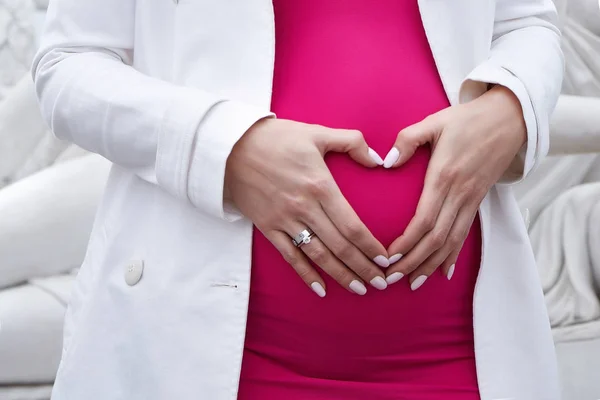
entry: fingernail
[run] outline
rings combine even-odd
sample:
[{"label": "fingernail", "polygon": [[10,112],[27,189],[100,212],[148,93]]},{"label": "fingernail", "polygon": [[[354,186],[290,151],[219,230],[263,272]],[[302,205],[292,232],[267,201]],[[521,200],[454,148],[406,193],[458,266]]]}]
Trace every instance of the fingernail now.
[{"label": "fingernail", "polygon": [[379,266],[385,268],[389,267],[390,263],[388,259],[384,256],[382,255],[378,255],[372,260]]},{"label": "fingernail", "polygon": [[447,279],[450,280],[451,280],[455,270],[455,264],[452,264],[449,268],[447,275]]},{"label": "fingernail", "polygon": [[389,265],[391,265],[395,263],[401,259],[403,255],[399,253],[398,253],[391,256],[388,261],[389,263]]},{"label": "fingernail", "polygon": [[392,148],[388,153],[385,158],[383,165],[385,168],[389,168],[395,164],[399,157],[399,150],[394,147],[392,147]]},{"label": "fingernail", "polygon": [[402,279],[404,276],[405,275],[399,272],[395,272],[386,278],[386,281],[389,286],[390,285],[395,283]]},{"label": "fingernail", "polygon": [[357,294],[362,295],[366,294],[367,290],[365,286],[360,282],[356,280],[354,280],[350,283],[349,287],[351,290]]},{"label": "fingernail", "polygon": [[424,284],[428,277],[424,275],[421,275],[414,280],[411,285],[411,290],[414,291],[421,287]]},{"label": "fingernail", "polygon": [[310,285],[312,289],[319,297],[323,298],[326,294],[325,290],[321,284],[317,282],[314,282]]},{"label": "fingernail", "polygon": [[383,165],[384,161],[383,160],[376,151],[369,147],[368,150],[368,154],[373,161],[378,165]]},{"label": "fingernail", "polygon": [[387,288],[387,284],[386,280],[379,276],[377,276],[370,281],[370,284],[374,287],[380,290],[383,290]]}]

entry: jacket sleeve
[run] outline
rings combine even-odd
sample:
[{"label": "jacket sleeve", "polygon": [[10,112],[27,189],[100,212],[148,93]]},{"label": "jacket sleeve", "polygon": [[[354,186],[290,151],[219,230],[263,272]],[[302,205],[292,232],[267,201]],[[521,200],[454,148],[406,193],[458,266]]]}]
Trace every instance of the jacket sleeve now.
[{"label": "jacket sleeve", "polygon": [[132,171],[145,180],[160,187],[181,200],[192,204],[200,210],[217,217],[232,220],[240,217],[233,211],[229,212],[223,203],[223,185],[226,161],[234,144],[256,121],[272,114],[267,110],[218,96],[202,90],[180,86],[143,74],[132,67],[134,48],[135,0],[52,0],[49,6],[45,29],[40,48],[34,60],[32,71],[43,116],[56,136],[73,142],[86,149],[104,156],[112,162]]},{"label": "jacket sleeve", "polygon": [[506,87],[514,93],[521,105],[527,131],[527,142],[501,179],[499,183],[514,183],[522,180],[548,151],[549,145],[549,120],[560,93],[564,66],[564,62],[560,44],[560,32],[557,26],[557,17],[555,8],[551,0],[497,0],[491,49],[488,59],[476,67],[467,77],[460,88],[459,101],[463,103],[472,100],[485,92],[490,84],[498,84]]}]

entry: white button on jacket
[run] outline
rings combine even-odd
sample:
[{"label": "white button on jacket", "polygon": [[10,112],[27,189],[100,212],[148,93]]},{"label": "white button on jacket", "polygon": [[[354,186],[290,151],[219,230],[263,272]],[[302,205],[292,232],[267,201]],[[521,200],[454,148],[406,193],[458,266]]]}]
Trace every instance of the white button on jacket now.
[{"label": "white button on jacket", "polygon": [[133,286],[137,284],[140,280],[142,276],[143,270],[143,261],[139,260],[135,260],[128,264],[126,266],[124,277],[125,281],[129,286]]},{"label": "white button on jacket", "polygon": [[[236,398],[244,339],[249,289],[252,223],[221,200],[226,159],[234,143],[257,120],[269,114],[274,56],[274,15],[270,0],[51,0],[48,12],[46,32],[32,68],[43,113],[56,135],[102,155],[114,163],[66,318],[64,352],[53,395],[53,400],[199,400],[232,400]],[[504,179],[513,182],[528,172],[548,149],[548,120],[560,91],[563,63],[551,0],[419,0],[422,19],[446,92],[453,105],[482,95],[491,82],[511,88],[521,102],[528,132],[528,144]],[[509,185],[495,185],[480,206],[483,241],[483,258],[474,298],[474,326],[477,372],[482,399],[555,400],[559,396],[554,350],[537,271],[521,215]],[[144,260],[143,278],[132,288],[123,280],[123,268],[134,259]]]}]

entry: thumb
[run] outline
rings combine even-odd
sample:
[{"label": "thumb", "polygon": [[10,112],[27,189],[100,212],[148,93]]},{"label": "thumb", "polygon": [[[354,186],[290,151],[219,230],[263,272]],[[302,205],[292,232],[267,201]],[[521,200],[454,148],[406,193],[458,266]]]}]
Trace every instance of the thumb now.
[{"label": "thumb", "polygon": [[402,130],[398,135],[395,143],[386,156],[383,165],[386,168],[391,168],[401,166],[412,157],[418,147],[427,143],[433,143],[441,129],[440,124],[433,118],[425,118],[425,119]]},{"label": "thumb", "polygon": [[324,154],[330,151],[347,153],[356,162],[367,167],[375,167],[383,164],[382,158],[372,149],[367,144],[361,131],[355,130],[329,129],[322,141],[323,145],[321,147]]}]

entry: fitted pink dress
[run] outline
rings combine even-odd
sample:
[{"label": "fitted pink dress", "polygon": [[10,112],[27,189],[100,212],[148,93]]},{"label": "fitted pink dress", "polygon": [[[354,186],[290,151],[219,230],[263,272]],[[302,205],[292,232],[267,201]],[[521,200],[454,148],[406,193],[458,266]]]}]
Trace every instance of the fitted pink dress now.
[{"label": "fitted pink dress", "polygon": [[[460,254],[453,279],[449,281],[439,271],[433,274],[420,289],[412,293],[406,278],[382,291],[370,287],[365,297],[352,294],[322,273],[327,285],[327,296],[321,299],[308,288],[259,230],[254,231],[252,275],[247,331],[238,400],[479,400],[475,368],[472,309],[474,288],[480,263],[481,241],[479,223],[476,219]],[[272,109],[278,117],[337,128],[359,129],[363,132],[369,145],[384,157],[400,130],[449,105],[424,32],[416,0],[275,0],[276,52]],[[348,201],[377,238],[386,246],[402,233],[413,215],[421,193],[430,154],[429,148],[423,146],[405,166],[393,170],[364,168],[343,154],[327,154],[326,161]]]}]

